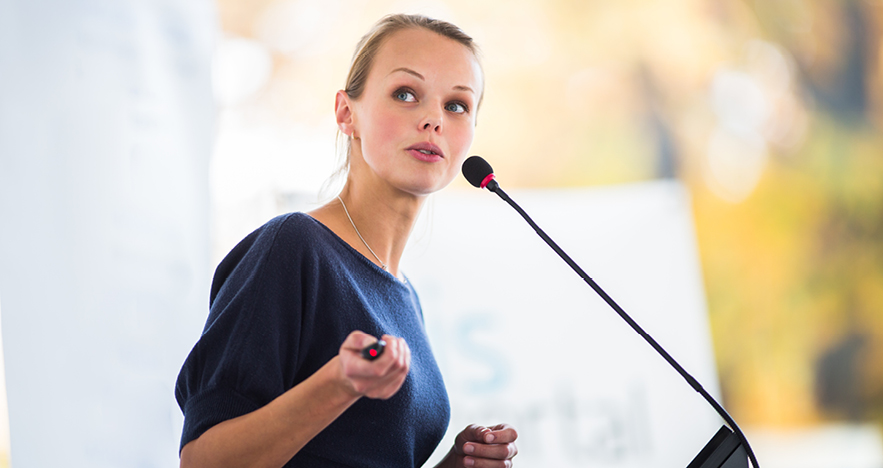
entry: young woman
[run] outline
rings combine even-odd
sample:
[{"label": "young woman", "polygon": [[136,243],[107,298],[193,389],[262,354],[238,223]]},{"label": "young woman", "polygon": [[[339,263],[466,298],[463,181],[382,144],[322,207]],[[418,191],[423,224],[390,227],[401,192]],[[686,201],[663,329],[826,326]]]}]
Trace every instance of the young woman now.
[{"label": "young woman", "polygon": [[[337,199],[309,213],[294,213],[277,217],[245,238],[217,267],[211,291],[211,308],[204,332],[187,359],[178,378],[176,396],[185,416],[181,455],[181,467],[418,467],[425,463],[445,433],[450,414],[446,390],[428,342],[416,293],[399,270],[399,260],[425,197],[447,185],[456,176],[472,142],[477,109],[483,93],[483,76],[472,39],[452,24],[419,16],[395,15],[384,18],[359,43],[345,88],[336,94],[335,111],[340,132],[348,137],[347,180]],[[510,467],[516,452],[516,431],[508,425],[485,427],[471,425],[462,431],[439,467]],[[360,351],[381,337],[388,345],[376,361],[363,358]]]}]

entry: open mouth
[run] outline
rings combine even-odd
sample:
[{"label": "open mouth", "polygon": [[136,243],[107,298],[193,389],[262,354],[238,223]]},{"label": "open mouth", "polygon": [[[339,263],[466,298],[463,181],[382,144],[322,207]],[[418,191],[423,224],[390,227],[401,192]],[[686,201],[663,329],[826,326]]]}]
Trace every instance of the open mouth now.
[{"label": "open mouth", "polygon": [[435,158],[444,158],[442,150],[434,144],[427,142],[422,142],[412,146],[408,149],[415,152],[415,153],[426,157]]}]

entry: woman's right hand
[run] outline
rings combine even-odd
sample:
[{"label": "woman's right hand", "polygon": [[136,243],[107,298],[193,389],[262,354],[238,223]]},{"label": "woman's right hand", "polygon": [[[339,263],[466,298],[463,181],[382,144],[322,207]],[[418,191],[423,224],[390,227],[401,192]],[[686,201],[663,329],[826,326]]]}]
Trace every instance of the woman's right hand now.
[{"label": "woman's right hand", "polygon": [[311,440],[363,396],[382,399],[390,398],[399,390],[409,370],[411,356],[409,348],[403,339],[385,335],[386,347],[382,355],[372,362],[361,357],[361,349],[378,340],[374,337],[358,331],[350,334],[341,346],[339,354],[312,375],[259,409],[217,424],[183,447],[181,454],[181,467],[222,467],[259,466],[276,467],[284,465]]},{"label": "woman's right hand", "polygon": [[349,335],[341,346],[339,353],[339,358],[341,365],[341,377],[344,381],[354,396],[365,396],[375,399],[387,399],[393,396],[400,388],[408,374],[411,360],[411,352],[405,340],[388,335],[384,335],[381,339],[386,342],[385,350],[380,357],[372,361],[364,359],[360,353],[363,348],[377,341],[375,337],[360,331],[354,331]]}]

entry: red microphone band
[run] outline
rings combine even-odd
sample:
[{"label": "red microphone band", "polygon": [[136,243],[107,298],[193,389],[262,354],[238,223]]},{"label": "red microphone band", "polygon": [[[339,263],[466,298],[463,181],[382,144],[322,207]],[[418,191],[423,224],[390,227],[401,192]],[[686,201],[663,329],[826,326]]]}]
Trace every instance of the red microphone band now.
[{"label": "red microphone band", "polygon": [[480,185],[480,188],[483,189],[486,187],[489,182],[495,179],[495,175],[492,173],[486,176],[483,180]]}]

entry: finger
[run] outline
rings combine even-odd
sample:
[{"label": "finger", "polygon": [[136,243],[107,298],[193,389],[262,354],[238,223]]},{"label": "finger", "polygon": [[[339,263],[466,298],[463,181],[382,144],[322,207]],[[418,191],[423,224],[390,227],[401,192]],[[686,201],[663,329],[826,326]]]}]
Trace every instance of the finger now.
[{"label": "finger", "polygon": [[513,464],[512,460],[508,459],[504,460],[498,460],[478,458],[468,456],[463,458],[462,465],[457,466],[464,466],[472,468],[511,468]]},{"label": "finger", "polygon": [[389,375],[376,385],[375,390],[368,394],[369,398],[381,399],[385,400],[395,395],[400,389],[407,377],[407,371],[402,372]]},{"label": "finger", "polygon": [[463,450],[466,455],[478,459],[503,460],[509,460],[516,456],[518,452],[515,443],[497,444],[484,444],[473,442],[468,442],[463,445]]},{"label": "finger", "polygon": [[404,339],[405,338],[398,338],[394,340],[396,340],[398,344],[399,354],[395,357],[397,357],[396,364],[398,369],[408,369],[410,364],[411,352],[409,347]]},{"label": "finger", "polygon": [[410,362],[410,350],[406,342],[403,338],[397,338],[385,334],[382,338],[387,344],[383,355],[377,360],[381,365],[384,374],[391,372],[395,372],[408,369]]},{"label": "finger", "polygon": [[341,350],[345,349],[349,351],[360,352],[362,348],[371,344],[379,340],[373,336],[358,330],[356,330],[349,334],[341,346]]},{"label": "finger", "polygon": [[409,345],[408,347],[406,342],[405,341],[406,357],[406,368],[410,369],[410,366],[412,355]]},{"label": "finger", "polygon": [[462,450],[463,445],[467,442],[475,442],[486,443],[486,437],[491,431],[486,427],[474,424],[471,424],[458,434],[455,440],[455,445],[460,453],[463,453]]},{"label": "finger", "polygon": [[378,360],[377,364],[373,364],[371,370],[373,374],[377,379],[372,386],[372,389],[366,395],[371,398],[380,399],[387,399],[393,396],[400,388],[404,382],[409,371],[410,359],[410,351],[404,339],[385,336],[382,338],[388,342],[388,357],[386,353]]},{"label": "finger", "polygon": [[387,342],[383,352],[378,358],[371,360],[366,360],[361,357],[361,349],[358,350],[359,357],[357,366],[359,377],[373,381],[372,386],[376,386],[381,384],[386,380],[395,364],[396,356],[399,352],[397,343],[391,340],[383,340]]},{"label": "finger", "polygon": [[384,363],[386,368],[394,367],[398,367],[398,363],[400,362],[403,351],[402,340],[389,335],[384,335],[380,338],[386,342],[386,348],[384,353],[380,359],[385,359]]},{"label": "finger", "polygon": [[489,428],[490,432],[490,437],[493,439],[488,443],[494,443],[501,444],[514,442],[518,436],[516,429],[508,424],[498,424]]},{"label": "finger", "polygon": [[368,377],[382,378],[390,372],[400,368],[401,341],[389,335],[384,335],[379,339],[369,335],[363,335],[371,338],[363,339],[360,343],[359,339],[354,338],[351,342],[360,344],[360,347],[352,347],[347,350],[360,355],[366,347],[381,341],[385,343],[380,356],[360,365],[363,374]]},{"label": "finger", "polygon": [[[376,360],[373,361],[362,359],[361,352],[364,347],[379,341],[376,337],[360,331],[353,331],[347,337],[341,347],[340,354],[346,364],[344,366],[344,372],[348,379],[362,380],[362,383],[356,383],[357,387],[366,390],[365,385],[373,385],[363,380],[375,380],[374,385],[375,385],[386,376],[394,360],[390,357],[384,359],[386,353]],[[394,350],[388,354],[396,354]]]},{"label": "finger", "polygon": [[391,353],[389,367],[385,370],[390,380],[404,379],[409,370],[410,364],[410,350],[403,338],[392,338],[394,345],[394,351]]}]

